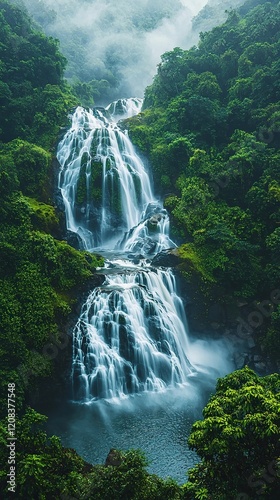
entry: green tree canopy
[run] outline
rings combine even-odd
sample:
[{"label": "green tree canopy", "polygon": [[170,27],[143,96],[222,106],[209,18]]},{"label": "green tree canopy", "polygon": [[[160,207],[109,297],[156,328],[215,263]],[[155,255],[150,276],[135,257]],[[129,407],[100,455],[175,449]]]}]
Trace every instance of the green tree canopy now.
[{"label": "green tree canopy", "polygon": [[186,499],[212,498],[216,500],[227,500],[265,498],[276,499],[279,492],[280,482],[279,468],[280,464],[280,400],[279,396],[280,382],[280,376],[275,374],[260,378],[249,368],[245,368],[218,380],[216,392],[210,399],[203,411],[204,419],[194,424],[188,441],[191,448],[197,452],[202,461],[189,472],[189,480],[185,487]]}]

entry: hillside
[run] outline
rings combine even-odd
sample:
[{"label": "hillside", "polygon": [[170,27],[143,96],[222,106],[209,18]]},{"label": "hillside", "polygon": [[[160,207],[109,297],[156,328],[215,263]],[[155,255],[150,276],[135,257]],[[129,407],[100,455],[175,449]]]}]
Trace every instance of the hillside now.
[{"label": "hillside", "polygon": [[[180,265],[189,282],[199,279],[201,295],[206,297],[204,317],[206,324],[210,323],[207,311],[215,301],[224,306],[231,316],[221,322],[236,323],[238,315],[248,334],[254,333],[264,352],[279,362],[279,322],[280,314],[278,298],[272,301],[272,295],[279,289],[280,271],[278,259],[280,248],[280,229],[279,112],[279,41],[280,11],[278,2],[266,2],[244,14],[232,10],[225,24],[201,35],[199,46],[187,51],[177,48],[163,55],[152,85],[146,89],[144,107],[145,111],[129,123],[131,137],[140,149],[148,154],[153,168],[156,188],[165,198],[165,205],[172,215],[173,235],[181,245],[179,252],[185,263]],[[269,312],[258,311],[258,306],[264,300]],[[234,307],[239,303],[245,304],[244,309]]]},{"label": "hillside", "polygon": [[[0,38],[1,91],[0,106],[1,117],[0,148],[0,189],[1,193],[0,216],[0,300],[1,316],[0,325],[1,347],[1,401],[6,401],[6,385],[12,378],[17,384],[18,395],[17,406],[18,412],[29,397],[37,398],[38,384],[53,375],[55,362],[50,351],[58,349],[66,335],[64,324],[75,303],[74,288],[92,278],[97,261],[93,256],[80,253],[61,240],[65,233],[63,214],[56,211],[52,203],[54,171],[53,152],[59,130],[67,121],[67,112],[77,101],[63,80],[64,59],[59,52],[57,41],[49,38],[36,30],[27,16],[4,0],[0,4]],[[6,411],[3,403],[0,408],[4,416]]]}]

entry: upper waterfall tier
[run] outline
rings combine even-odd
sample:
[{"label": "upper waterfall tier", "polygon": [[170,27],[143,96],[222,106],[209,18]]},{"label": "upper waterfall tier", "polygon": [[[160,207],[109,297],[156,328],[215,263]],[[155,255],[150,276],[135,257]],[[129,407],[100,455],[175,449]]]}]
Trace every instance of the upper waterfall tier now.
[{"label": "upper waterfall tier", "polygon": [[126,99],[120,99],[109,104],[105,109],[109,112],[111,116],[114,121],[118,121],[119,119],[132,117],[140,112],[143,104],[143,99],[137,98],[130,98]]},{"label": "upper waterfall tier", "polygon": [[58,146],[57,158],[61,166],[59,177],[59,186],[65,205],[67,228],[71,231],[78,234],[81,240],[81,247],[88,250],[101,247],[111,248],[115,246],[127,252],[155,253],[169,246],[174,246],[168,237],[168,217],[160,202],[154,197],[149,176],[144,164],[136,153],[127,134],[120,129],[115,121],[117,117],[125,118],[139,112],[141,108],[141,99],[118,100],[105,108],[97,108],[88,111],[81,107],[77,108],[72,117],[72,126]]}]

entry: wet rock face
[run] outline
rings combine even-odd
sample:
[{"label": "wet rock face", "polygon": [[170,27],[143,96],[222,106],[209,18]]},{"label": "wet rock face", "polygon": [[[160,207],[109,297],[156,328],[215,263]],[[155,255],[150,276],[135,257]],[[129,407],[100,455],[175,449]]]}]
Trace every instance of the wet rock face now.
[{"label": "wet rock face", "polygon": [[154,253],[156,249],[156,243],[152,238],[146,237],[145,239],[141,240],[140,240],[135,244],[133,248],[133,252],[130,254],[131,258],[135,257],[137,258],[140,254],[143,259],[145,255],[150,255]]},{"label": "wet rock face", "polygon": [[[149,203],[144,214],[141,219],[138,225],[133,227],[125,233],[122,239],[118,244],[119,248],[124,248],[128,250],[131,258],[138,255],[149,256],[155,255],[159,248],[163,246],[161,238],[165,233],[164,224],[168,223],[168,215],[165,209],[164,209],[157,203]],[[167,237],[165,238],[169,241],[168,245],[172,246],[172,241]],[[169,265],[164,267],[170,267]]]},{"label": "wet rock face", "polygon": [[159,213],[159,214],[154,215],[147,220],[147,224],[148,230],[152,232],[157,231],[158,225],[161,220],[162,220],[163,216],[163,215]]},{"label": "wet rock face", "polygon": [[161,205],[155,202],[152,202],[148,204],[148,205],[145,212],[144,219],[148,219],[158,215],[160,214],[165,215],[167,214],[167,211],[161,207]]},{"label": "wet rock face", "polygon": [[157,254],[152,260],[152,265],[156,267],[175,267],[180,264],[181,260],[181,259],[178,255],[177,249],[172,248],[170,249],[164,250]]},{"label": "wet rock face", "polygon": [[64,214],[65,212],[65,207],[63,198],[60,190],[56,190],[54,194],[54,202],[56,209],[60,212]]},{"label": "wet rock face", "polygon": [[65,237],[66,242],[71,246],[77,250],[80,250],[83,246],[82,241],[79,235],[69,230],[67,230]]}]

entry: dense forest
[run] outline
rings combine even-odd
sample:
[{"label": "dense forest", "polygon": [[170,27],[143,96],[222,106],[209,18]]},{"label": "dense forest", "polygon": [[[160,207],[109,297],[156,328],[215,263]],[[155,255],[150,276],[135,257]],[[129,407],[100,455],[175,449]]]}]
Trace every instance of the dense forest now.
[{"label": "dense forest", "polygon": [[280,312],[278,298],[274,302],[272,295],[278,289],[280,280],[279,255],[280,248],[279,175],[279,96],[279,6],[277,2],[262,2],[259,7],[248,11],[244,6],[240,12],[230,12],[226,23],[201,36],[199,46],[186,51],[177,48],[163,55],[152,85],[146,89],[144,106],[145,111],[131,121],[129,127],[131,136],[140,149],[148,153],[153,169],[156,187],[165,197],[165,206],[171,212],[174,235],[182,244],[178,252],[186,265],[180,265],[190,282],[194,273],[201,282],[205,297],[216,298],[224,304],[251,303],[251,311],[258,310],[258,305],[264,301],[270,312],[260,312],[245,322],[248,333],[254,331],[265,352],[279,362],[280,347],[279,340]]},{"label": "dense forest", "polygon": [[[67,327],[76,311],[79,294],[96,282],[95,269],[103,263],[103,258],[69,246],[63,213],[54,203],[55,178],[59,167],[54,159],[57,140],[68,123],[68,114],[80,101],[80,93],[65,80],[66,59],[61,55],[58,41],[41,33],[25,12],[7,0],[0,0],[0,253],[1,420],[0,431],[0,478],[1,498],[42,499],[158,500],[163,499],[234,500],[262,498],[277,499],[279,494],[280,376],[276,373],[260,376],[247,366],[217,381],[216,390],[203,411],[203,419],[194,424],[188,442],[202,461],[188,472],[188,481],[181,487],[172,479],[165,480],[147,472],[147,461],[141,450],[122,451],[112,450],[105,465],[95,466],[85,462],[74,450],[65,448],[57,437],[47,435],[44,428],[46,418],[34,409],[49,392],[61,391],[71,344]],[[153,82],[146,90],[143,112],[124,123],[139,151],[148,156],[153,171],[155,186],[171,216],[173,237],[177,242],[177,270],[188,285],[195,283],[206,314],[214,300],[228,311],[245,303],[244,330],[254,336],[263,355],[268,357],[275,372],[279,371],[280,334],[280,226],[280,104],[279,70],[280,52],[280,7],[278,1],[249,0],[242,8],[229,12],[226,23],[201,36],[199,44],[187,51],[177,48],[163,55]],[[16,415],[16,446],[10,436],[14,436],[11,424]],[[229,321],[234,323],[234,312]]]}]

